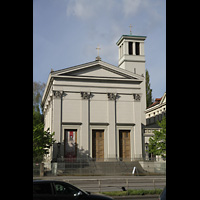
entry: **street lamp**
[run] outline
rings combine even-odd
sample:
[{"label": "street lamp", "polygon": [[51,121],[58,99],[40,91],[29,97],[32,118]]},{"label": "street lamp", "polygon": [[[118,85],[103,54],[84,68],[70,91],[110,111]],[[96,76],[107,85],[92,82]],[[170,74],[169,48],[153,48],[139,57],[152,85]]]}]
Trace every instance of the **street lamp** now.
[{"label": "street lamp", "polygon": [[61,156],[60,151],[61,143],[59,141],[57,144],[58,149],[57,158],[60,158]]}]

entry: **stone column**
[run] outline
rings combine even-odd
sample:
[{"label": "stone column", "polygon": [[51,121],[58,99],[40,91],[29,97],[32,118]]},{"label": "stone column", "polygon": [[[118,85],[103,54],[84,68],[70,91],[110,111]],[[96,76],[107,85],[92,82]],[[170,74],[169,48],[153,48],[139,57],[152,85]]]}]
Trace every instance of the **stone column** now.
[{"label": "stone column", "polygon": [[134,136],[134,153],[133,157],[136,159],[141,159],[142,157],[142,131],[141,114],[141,94],[133,94],[134,102],[135,118]]},{"label": "stone column", "polygon": [[116,125],[117,119],[116,102],[116,99],[119,97],[118,94],[110,93],[106,94],[108,95],[108,117],[109,121],[108,134],[109,141],[108,142],[108,158],[115,159],[117,159],[118,155],[117,154],[117,129]]},{"label": "stone column", "polygon": [[81,114],[82,122],[82,129],[80,139],[80,144],[83,148],[83,149],[88,151],[88,155],[90,156],[90,99],[92,96],[92,94],[87,92],[81,92],[82,102],[82,110]]}]

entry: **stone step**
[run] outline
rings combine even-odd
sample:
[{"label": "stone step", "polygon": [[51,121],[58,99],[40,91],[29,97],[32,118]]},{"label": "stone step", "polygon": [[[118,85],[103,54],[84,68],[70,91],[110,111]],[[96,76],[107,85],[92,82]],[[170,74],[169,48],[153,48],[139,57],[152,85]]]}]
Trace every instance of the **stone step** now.
[{"label": "stone step", "polygon": [[141,174],[145,174],[146,172],[142,167],[138,161],[122,162],[124,161],[110,162],[98,162],[90,161],[92,162],[84,163],[65,163],[65,167],[61,169],[61,168],[58,167],[58,170],[62,171],[63,174],[70,174],[89,175],[125,175],[132,174],[133,168],[136,167],[137,173]]}]

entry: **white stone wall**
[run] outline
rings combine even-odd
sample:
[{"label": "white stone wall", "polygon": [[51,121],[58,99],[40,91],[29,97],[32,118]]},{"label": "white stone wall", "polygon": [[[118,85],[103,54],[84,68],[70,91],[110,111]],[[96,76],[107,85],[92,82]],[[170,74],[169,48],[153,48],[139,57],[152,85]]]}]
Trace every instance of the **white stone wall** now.
[{"label": "white stone wall", "polygon": [[[111,78],[103,80],[96,80],[90,81],[90,78],[85,80],[77,79],[57,78],[51,82],[51,88],[44,90],[48,93],[52,95],[48,109],[44,109],[45,122],[46,126],[51,126],[51,132],[55,132],[55,136],[56,144],[54,145],[53,155],[56,157],[57,153],[56,145],[59,141],[61,144],[61,154],[64,155],[64,129],[77,129],[77,138],[78,148],[83,152],[92,156],[92,130],[99,129],[104,130],[104,159],[111,159],[119,156],[119,130],[130,130],[131,150],[131,158],[142,158],[142,124],[144,123],[145,115],[143,111],[144,109],[145,95],[143,95],[143,85],[139,82],[131,80],[133,79],[128,80],[121,75],[121,71],[118,73],[111,72],[111,68],[108,72],[103,67],[101,70],[94,66],[94,67],[80,73],[85,76],[89,75],[94,77],[96,69],[100,74],[96,72],[96,76],[103,76],[103,73],[109,77],[113,75],[113,81],[110,81]],[[61,125],[61,98],[59,95],[64,92],[62,99],[62,128]],[[116,95],[116,99],[109,99],[109,93]],[[140,98],[137,100],[133,94],[139,94]],[[78,76],[78,72],[74,72],[73,76]],[[86,95],[86,98],[83,98],[83,91]],[[47,100],[43,103],[46,104]]]}]

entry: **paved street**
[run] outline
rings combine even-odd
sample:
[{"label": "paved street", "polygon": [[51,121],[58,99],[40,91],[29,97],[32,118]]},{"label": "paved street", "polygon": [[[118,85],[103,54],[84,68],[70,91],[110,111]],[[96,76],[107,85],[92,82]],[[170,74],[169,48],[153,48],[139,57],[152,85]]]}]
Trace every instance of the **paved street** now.
[{"label": "paved street", "polygon": [[47,177],[33,177],[34,179],[53,180],[59,180],[63,181],[68,182],[86,191],[94,192],[114,191],[118,191],[123,190],[120,188],[124,187],[127,189],[153,189],[158,188],[163,189],[166,183],[166,177],[164,176],[50,176],[52,177],[45,176]]}]

